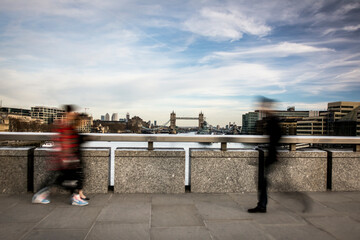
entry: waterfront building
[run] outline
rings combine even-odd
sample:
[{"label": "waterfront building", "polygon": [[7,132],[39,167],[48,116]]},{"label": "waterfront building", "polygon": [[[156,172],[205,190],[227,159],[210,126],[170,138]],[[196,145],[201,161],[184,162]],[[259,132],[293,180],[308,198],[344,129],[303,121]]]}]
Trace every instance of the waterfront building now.
[{"label": "waterfront building", "polygon": [[30,111],[32,119],[33,118],[43,120],[45,123],[50,124],[57,120],[63,119],[65,111],[65,110],[53,107],[37,106],[35,107],[31,107],[31,111]]}]

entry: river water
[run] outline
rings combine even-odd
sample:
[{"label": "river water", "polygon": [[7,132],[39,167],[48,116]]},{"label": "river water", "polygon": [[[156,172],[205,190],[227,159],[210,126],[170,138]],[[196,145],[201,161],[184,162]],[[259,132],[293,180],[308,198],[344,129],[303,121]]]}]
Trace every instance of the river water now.
[{"label": "river water", "polygon": [[[183,148],[185,151],[186,160],[185,158],[185,186],[189,185],[190,181],[190,164],[189,149],[196,148],[205,148],[220,149],[220,143],[206,143],[206,144],[194,142],[154,142],[154,148]],[[110,186],[114,186],[114,180],[115,168],[114,170],[115,162],[115,152],[116,148],[147,148],[149,143],[145,142],[102,142],[92,141],[85,143],[83,147],[106,147],[111,149],[110,156],[110,168],[109,172],[110,176],[109,183]],[[252,148],[256,146],[251,144],[233,143],[228,143],[227,146],[228,149]],[[185,134],[177,134],[180,135],[192,135],[196,136],[195,133],[189,133]]]}]

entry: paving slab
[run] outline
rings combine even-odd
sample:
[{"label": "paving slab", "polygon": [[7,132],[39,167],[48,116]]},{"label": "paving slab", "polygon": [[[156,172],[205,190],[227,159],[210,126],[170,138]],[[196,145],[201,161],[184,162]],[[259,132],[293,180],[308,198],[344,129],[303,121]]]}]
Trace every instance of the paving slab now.
[{"label": "paving slab", "polygon": [[80,239],[84,239],[88,231],[89,230],[81,230],[75,229],[77,230],[71,229],[51,229],[47,230],[34,230],[30,232],[30,234],[25,237],[24,240],[50,240],[48,239],[55,240],[61,240]]},{"label": "paving slab", "polygon": [[351,201],[347,201],[349,202],[342,202],[338,203],[328,202],[323,203],[323,204],[332,209],[336,210],[337,212],[346,213],[356,213],[360,214],[360,206],[359,202]]},{"label": "paving slab", "polygon": [[326,239],[328,240],[337,239],[330,235],[330,234],[315,227],[311,225],[265,225],[267,226],[262,226],[265,232],[266,232],[274,238],[274,239],[279,240],[289,240],[287,239],[298,240],[310,239],[313,240],[322,240]]},{"label": "paving slab", "polygon": [[246,211],[245,208],[238,204],[234,201],[213,201],[211,202],[196,202],[195,206],[198,210],[200,214],[204,219],[208,220],[212,219],[213,220],[224,220],[245,219],[249,219],[249,215]]},{"label": "paving slab", "polygon": [[343,192],[313,192],[311,193],[307,193],[309,197],[315,201],[323,203],[325,202],[328,203],[340,203],[352,201],[353,199]]},{"label": "paving slab", "polygon": [[16,204],[10,208],[7,209],[3,211],[0,215],[0,223],[13,223],[38,222],[48,215],[54,208],[54,206],[48,205],[31,204],[30,202],[26,204],[22,203]]},{"label": "paving slab", "polygon": [[97,222],[91,230],[86,240],[102,240],[106,239],[107,240],[137,240],[150,239],[150,231],[149,224],[125,224],[114,222]]},{"label": "paving slab", "polygon": [[194,205],[187,204],[187,205],[152,205],[151,227],[163,227],[184,226],[204,226],[204,222],[198,213]]},{"label": "paving slab", "polygon": [[59,207],[53,210],[36,228],[37,229],[51,228],[66,229],[77,229],[90,228],[94,221],[101,211],[101,207],[81,206],[70,206],[68,207]]},{"label": "paving slab", "polygon": [[11,240],[20,239],[24,234],[32,229],[37,223],[0,223],[0,239],[3,240]]},{"label": "paving slab", "polygon": [[170,240],[168,239],[177,240],[212,240],[210,233],[207,229],[206,227],[195,226],[195,227],[189,226],[191,227],[181,227],[161,228],[153,227],[151,230],[151,239],[162,240]]},{"label": "paving slab", "polygon": [[266,232],[263,231],[258,224],[252,221],[206,221],[206,226],[209,230],[214,239],[219,240],[247,239],[262,240],[267,239],[271,239]]},{"label": "paving slab", "polygon": [[145,224],[150,222],[151,208],[151,204],[142,202],[127,202],[129,201],[123,202],[119,201],[115,203],[113,202],[103,208],[98,218],[98,221],[110,221],[124,223],[145,223]]},{"label": "paving slab", "polygon": [[295,193],[271,193],[270,198],[274,200],[291,211],[301,215],[310,216],[319,216],[332,215],[336,215],[336,212],[332,209],[320,203],[315,201],[310,197],[309,198],[308,193],[297,192]]},{"label": "paving slab", "polygon": [[[102,194],[89,194],[90,204],[84,207],[73,206],[69,205],[69,195],[53,194],[49,205],[31,204],[32,193],[10,195],[0,194],[0,239],[69,239],[86,240],[93,239],[212,239],[335,239],[357,239],[360,234],[360,192],[308,192],[306,193],[269,193],[268,213],[249,214],[246,209],[256,206],[257,198],[257,193],[215,194],[117,194],[110,193]],[[303,203],[298,199],[305,194],[314,209],[310,212],[303,213]]]},{"label": "paving slab", "polygon": [[173,204],[177,205],[176,204],[184,205],[182,204],[194,204],[194,200],[192,199],[191,194],[154,194],[152,197],[152,204],[155,205],[159,205],[163,204],[168,205]]},{"label": "paving slab", "polygon": [[307,218],[308,221],[318,228],[322,229],[327,232],[336,237],[337,239],[358,240],[360,235],[360,226],[359,222],[355,221],[347,216],[327,216],[325,217],[311,217]]}]

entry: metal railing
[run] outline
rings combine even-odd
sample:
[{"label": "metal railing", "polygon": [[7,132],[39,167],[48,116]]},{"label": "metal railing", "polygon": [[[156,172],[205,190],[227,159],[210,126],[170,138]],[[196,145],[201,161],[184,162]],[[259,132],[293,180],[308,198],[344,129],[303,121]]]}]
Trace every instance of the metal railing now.
[{"label": "metal railing", "polygon": [[[148,149],[153,151],[153,142],[187,142],[210,143],[221,143],[221,150],[227,150],[227,143],[253,143],[260,144],[268,142],[268,136],[264,135],[188,135],[178,135],[156,134],[104,134],[93,133],[89,134],[83,134],[81,135],[86,136],[88,141],[108,141],[131,142],[148,142]],[[360,137],[344,136],[283,136],[281,140],[281,144],[289,144],[291,152],[296,150],[296,144],[306,143],[307,144],[344,144],[355,145],[355,151],[360,151]],[[10,140],[25,141],[48,141],[53,139],[56,133],[43,133],[21,132],[0,132],[0,141]]]}]

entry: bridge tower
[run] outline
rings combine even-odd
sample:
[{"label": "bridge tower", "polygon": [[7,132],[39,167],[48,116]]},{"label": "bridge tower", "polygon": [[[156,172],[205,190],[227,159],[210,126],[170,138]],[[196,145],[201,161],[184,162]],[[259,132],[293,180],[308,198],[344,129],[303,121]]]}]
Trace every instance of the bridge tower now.
[{"label": "bridge tower", "polygon": [[173,111],[170,115],[170,127],[171,133],[176,134],[176,113]]},{"label": "bridge tower", "polygon": [[204,115],[201,111],[199,115],[199,116],[198,120],[199,118],[199,129],[202,129],[204,126]]}]

